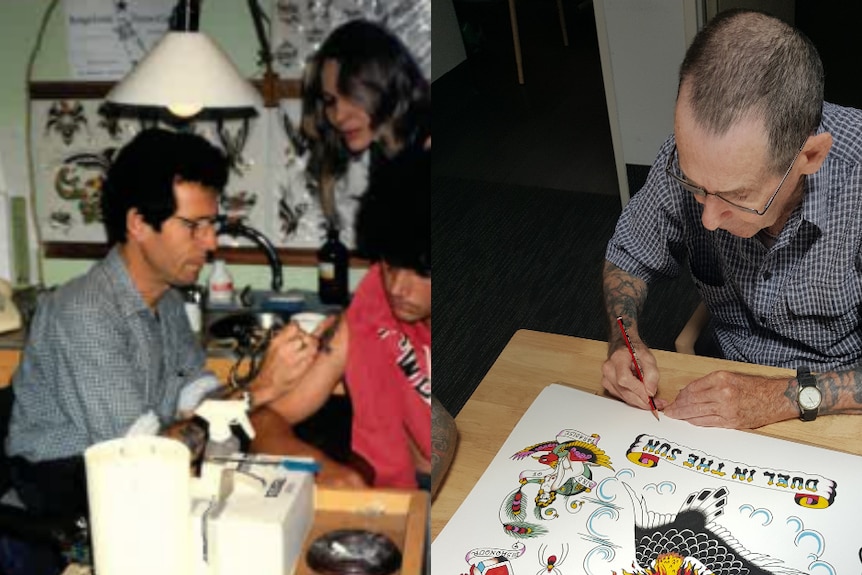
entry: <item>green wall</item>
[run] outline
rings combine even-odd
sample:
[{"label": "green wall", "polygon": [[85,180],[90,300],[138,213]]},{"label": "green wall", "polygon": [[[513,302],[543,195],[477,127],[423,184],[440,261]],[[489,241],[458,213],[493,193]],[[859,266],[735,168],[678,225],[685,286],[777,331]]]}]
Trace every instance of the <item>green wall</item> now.
[{"label": "green wall", "polygon": [[[0,130],[21,134],[25,133],[27,102],[27,81],[26,76],[28,60],[35,46],[39,26],[51,4],[49,0],[0,0],[0,76],[2,83],[0,90]],[[201,30],[211,36],[231,57],[240,70],[250,77],[259,77],[261,73],[257,66],[257,43],[253,25],[245,2],[238,0],[207,0],[202,3]],[[66,48],[65,13],[62,1],[58,0],[49,19],[42,43],[34,61],[33,80],[67,80],[70,76]],[[46,259],[43,264],[44,283],[51,285],[63,282],[82,273],[91,265],[91,261]],[[231,265],[237,286],[250,284],[257,288],[266,288],[269,281],[268,267]],[[284,268],[285,288],[316,289],[316,270],[312,268]],[[351,286],[355,286],[363,274],[363,270],[351,270]],[[266,9],[271,9],[270,2],[261,0],[261,5]],[[203,284],[207,273],[205,269],[200,279]]]}]

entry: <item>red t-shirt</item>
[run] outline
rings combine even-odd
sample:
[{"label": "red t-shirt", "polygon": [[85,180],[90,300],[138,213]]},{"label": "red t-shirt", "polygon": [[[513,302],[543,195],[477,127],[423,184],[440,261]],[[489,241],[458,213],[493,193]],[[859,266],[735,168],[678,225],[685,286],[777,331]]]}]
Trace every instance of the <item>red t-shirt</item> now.
[{"label": "red t-shirt", "polygon": [[375,471],[374,485],[379,487],[416,488],[416,470],[410,447],[411,437],[425,459],[430,459],[431,410],[430,406],[431,390],[430,364],[431,360],[431,330],[424,322],[404,323],[393,316],[385,293],[379,265],[373,265],[362,280],[347,311],[349,337],[346,380],[353,408],[352,435],[352,449],[369,463]]}]

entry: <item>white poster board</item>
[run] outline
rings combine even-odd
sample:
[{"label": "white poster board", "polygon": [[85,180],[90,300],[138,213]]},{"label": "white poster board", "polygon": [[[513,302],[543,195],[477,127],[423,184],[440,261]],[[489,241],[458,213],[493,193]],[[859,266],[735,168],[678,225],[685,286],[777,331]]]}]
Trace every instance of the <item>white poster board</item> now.
[{"label": "white poster board", "polygon": [[661,575],[727,573],[774,574],[805,573],[824,575],[859,573],[862,535],[855,527],[862,501],[856,485],[862,471],[862,458],[733,430],[697,427],[664,417],[657,422],[649,411],[635,410],[624,403],[553,384],[542,391],[514,429],[474,488],[431,546],[433,574],[537,575]]},{"label": "white poster board", "polygon": [[89,80],[119,80],[130,70],[168,30],[170,14],[177,0],[118,0],[111,2],[104,0],[64,0],[70,69],[74,79]]}]

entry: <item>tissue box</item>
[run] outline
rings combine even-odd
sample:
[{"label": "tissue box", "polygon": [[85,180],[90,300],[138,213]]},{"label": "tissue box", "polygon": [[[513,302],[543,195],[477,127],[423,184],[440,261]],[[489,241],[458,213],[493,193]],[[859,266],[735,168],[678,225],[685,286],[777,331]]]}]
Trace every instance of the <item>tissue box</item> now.
[{"label": "tissue box", "polygon": [[276,465],[247,462],[223,472],[232,475],[232,488],[224,498],[193,499],[191,518],[194,544],[200,547],[200,561],[197,568],[198,575],[284,575],[292,573],[301,554],[303,543],[314,519],[314,486],[313,475],[309,473],[288,471]]}]

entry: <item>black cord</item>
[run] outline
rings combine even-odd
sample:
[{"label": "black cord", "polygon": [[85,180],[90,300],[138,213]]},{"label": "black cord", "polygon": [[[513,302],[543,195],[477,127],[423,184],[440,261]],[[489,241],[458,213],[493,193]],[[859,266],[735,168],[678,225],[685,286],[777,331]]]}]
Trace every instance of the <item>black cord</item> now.
[{"label": "black cord", "polygon": [[171,14],[169,28],[172,31],[176,31],[195,32],[199,31],[199,27],[200,7],[199,0],[179,0]]},{"label": "black cord", "polygon": [[256,0],[248,0],[248,4],[254,25],[259,44],[259,63],[269,69],[272,61],[272,55],[269,43],[267,32],[264,27],[264,22],[269,23],[269,19],[263,12]]}]

